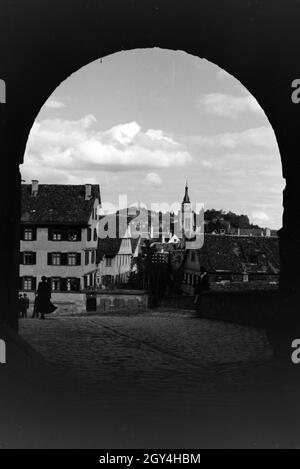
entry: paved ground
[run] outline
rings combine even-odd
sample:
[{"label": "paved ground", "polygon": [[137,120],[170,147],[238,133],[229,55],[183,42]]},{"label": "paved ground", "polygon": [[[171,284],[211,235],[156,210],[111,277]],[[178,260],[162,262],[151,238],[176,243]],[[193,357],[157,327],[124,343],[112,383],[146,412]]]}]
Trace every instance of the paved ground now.
[{"label": "paved ground", "polygon": [[[176,448],[185,447],[288,446],[291,442],[283,440],[282,426],[289,417],[286,404],[289,399],[290,388],[281,387],[278,395],[279,383],[272,359],[272,351],[262,330],[202,319],[190,311],[153,311],[148,313],[80,317],[52,316],[43,321],[30,319],[21,320],[20,333],[28,342],[42,354],[53,373],[53,382],[51,386],[51,406],[58,415],[53,425],[53,433],[60,432],[61,441],[71,447],[165,447]],[[50,444],[57,445],[53,434]]]}]

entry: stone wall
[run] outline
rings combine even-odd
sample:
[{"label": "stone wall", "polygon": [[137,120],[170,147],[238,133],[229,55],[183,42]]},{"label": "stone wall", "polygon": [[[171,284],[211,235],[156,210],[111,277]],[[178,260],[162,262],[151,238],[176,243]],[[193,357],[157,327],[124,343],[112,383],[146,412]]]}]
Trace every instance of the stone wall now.
[{"label": "stone wall", "polygon": [[241,324],[267,328],[271,326],[276,317],[279,298],[279,291],[275,289],[268,289],[269,290],[227,291],[210,291],[202,294],[197,304],[195,305],[193,296],[183,296],[176,298],[169,298],[162,301],[161,306],[166,308],[193,309],[201,314],[201,317],[212,319],[223,320]]},{"label": "stone wall", "polygon": [[143,311],[148,309],[148,295],[145,291],[127,290],[117,290],[110,291],[106,290],[102,292],[90,293],[87,294],[87,311],[97,311],[98,313],[113,312],[122,312],[120,311],[129,312]]},{"label": "stone wall", "polygon": [[226,320],[241,324],[262,327],[268,327],[276,315],[279,294],[278,290],[271,290],[227,291],[206,292],[201,296],[198,307],[202,315],[207,318]]},{"label": "stone wall", "polygon": [[[86,295],[81,292],[52,292],[51,297],[51,301],[57,308],[54,314],[75,314],[82,313],[86,311]],[[35,296],[34,292],[20,291],[21,294],[26,293],[28,297],[30,302],[30,306],[28,312],[29,317],[33,311],[33,307]]]}]

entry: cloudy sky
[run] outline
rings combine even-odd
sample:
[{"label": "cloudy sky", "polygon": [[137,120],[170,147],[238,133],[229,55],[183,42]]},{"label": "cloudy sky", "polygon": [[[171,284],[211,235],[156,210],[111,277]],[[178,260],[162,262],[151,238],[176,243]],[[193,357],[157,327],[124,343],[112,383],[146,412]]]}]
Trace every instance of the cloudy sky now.
[{"label": "cloudy sky", "polygon": [[120,194],[127,194],[129,203],[142,202],[148,206],[152,203],[177,203],[182,201],[186,179],[188,180],[191,199],[202,204],[207,208],[230,210],[249,215],[251,222],[278,229],[281,225],[283,180],[279,153],[274,134],[267,119],[255,100],[238,81],[215,65],[182,52],[149,49],[118,53],[89,64],[70,77],[58,87],[42,108],[31,131],[21,172],[27,183],[36,178],[42,183],[81,184],[88,182],[101,184],[102,202],[116,203]]}]

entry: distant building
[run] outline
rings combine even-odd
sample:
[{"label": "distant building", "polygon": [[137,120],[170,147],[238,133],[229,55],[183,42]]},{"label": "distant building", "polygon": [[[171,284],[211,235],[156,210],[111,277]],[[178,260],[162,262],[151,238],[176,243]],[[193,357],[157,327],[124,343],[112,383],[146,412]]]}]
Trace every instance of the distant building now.
[{"label": "distant building", "polygon": [[261,236],[268,237],[277,237],[278,235],[277,230],[275,230],[268,228],[236,228],[230,227],[226,232],[226,234],[228,234],[236,236],[252,236],[257,237]]},{"label": "distant building", "polygon": [[[253,236],[236,236],[205,234],[204,244],[202,249],[182,251],[181,258],[183,273],[182,291],[188,294],[193,294],[195,285],[197,284],[200,273],[200,267],[204,266],[210,274],[210,280],[216,287],[220,284],[246,283],[255,281],[267,284],[276,284],[279,279],[280,268],[279,253],[279,243],[278,238],[274,237]],[[179,267],[178,258],[177,260],[177,268]],[[180,252],[176,252],[177,258]]]},{"label": "distant building", "polygon": [[141,238],[132,238],[128,228],[122,237],[98,239],[97,254],[97,286],[105,285],[106,286],[122,283],[127,283],[131,272],[133,269],[133,259],[137,257]]},{"label": "distant building", "polygon": [[192,209],[192,205],[190,199],[188,191],[188,185],[186,182],[185,192],[181,206],[181,223],[182,231],[181,236],[185,246],[188,248],[189,242],[193,241],[195,236],[195,228],[196,230],[195,223],[196,219],[195,218],[195,214]]},{"label": "distant building", "polygon": [[22,184],[21,216],[20,269],[19,290],[28,293],[31,300],[42,276],[46,276],[51,284],[53,300],[72,298],[72,294],[77,293],[89,286],[96,284],[96,276],[97,266],[96,262],[98,209],[101,202],[99,185],[53,185],[41,184],[33,180],[31,185],[27,184]]}]

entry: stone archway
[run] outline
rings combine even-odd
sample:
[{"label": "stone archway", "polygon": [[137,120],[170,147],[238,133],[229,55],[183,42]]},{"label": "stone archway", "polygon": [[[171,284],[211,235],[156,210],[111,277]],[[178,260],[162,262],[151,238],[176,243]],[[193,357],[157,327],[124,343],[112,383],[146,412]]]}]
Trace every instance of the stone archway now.
[{"label": "stone archway", "polygon": [[2,6],[1,25],[0,78],[5,80],[7,102],[0,107],[0,135],[1,155],[7,166],[2,174],[1,195],[0,201],[2,222],[0,250],[2,262],[0,289],[2,319],[17,328],[16,298],[17,294],[20,175],[18,165],[22,162],[27,139],[32,125],[42,105],[57,86],[72,73],[92,61],[121,50],[157,47],[174,50],[182,50],[192,55],[203,57],[221,67],[237,78],[257,100],[265,112],[275,132],[282,158],[283,174],[287,184],[284,193],[284,207],[283,228],[280,234],[281,262],[282,266],[281,287],[283,294],[285,314],[293,317],[293,302],[297,295],[300,273],[298,266],[300,260],[299,221],[295,212],[300,193],[298,178],[299,162],[296,155],[300,138],[297,132],[297,119],[300,108],[291,101],[291,83],[300,73],[295,64],[298,48],[298,20],[300,13],[300,3],[296,0],[279,0],[275,2],[271,0],[230,0],[226,2],[219,0],[152,0],[148,2],[137,0],[55,0],[39,2],[29,0],[16,6],[7,0]]}]

